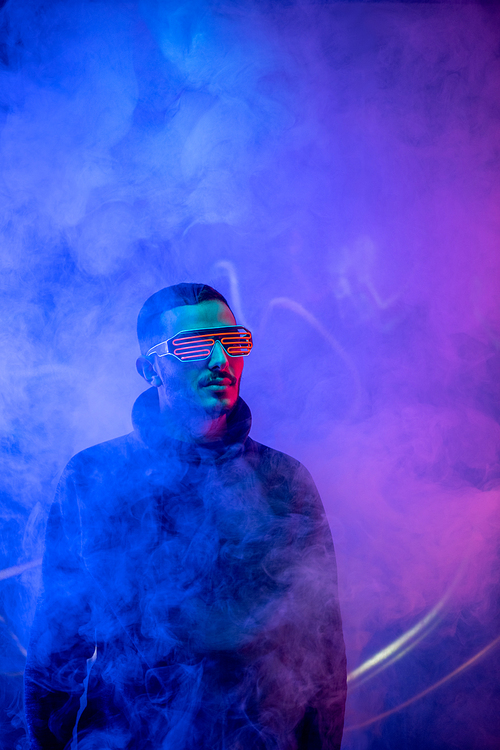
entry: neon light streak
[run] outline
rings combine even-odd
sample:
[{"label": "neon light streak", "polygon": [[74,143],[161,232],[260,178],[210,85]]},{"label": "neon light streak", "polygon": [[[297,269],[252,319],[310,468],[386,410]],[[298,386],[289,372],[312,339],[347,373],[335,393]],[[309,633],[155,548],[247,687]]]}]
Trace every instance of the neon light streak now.
[{"label": "neon light streak", "polygon": [[42,558],[40,558],[35,560],[25,563],[7,568],[0,571],[0,581],[19,575],[25,571],[32,568],[42,565]]},{"label": "neon light streak", "polygon": [[248,327],[243,312],[239,284],[238,275],[235,264],[228,260],[220,260],[213,265],[213,270],[217,270],[219,269],[225,272],[229,280],[230,288],[230,292],[231,306],[235,314],[236,319],[240,321],[243,326]]},{"label": "neon light streak", "polygon": [[[8,633],[13,639],[22,655],[25,657],[27,656],[27,651],[22,645],[17,636],[12,630],[8,629]],[[16,676],[22,673],[14,673],[2,672],[3,675],[10,676]],[[5,619],[0,615],[0,622],[7,624]]]},{"label": "neon light streak", "polygon": [[[389,663],[392,663],[402,656],[407,653],[425,636],[430,629],[431,624],[434,627],[437,623],[436,619],[443,608],[449,596],[449,591],[432,610],[413,627],[390,644],[371,657],[358,667],[350,672],[347,677],[347,682],[357,681],[363,674],[379,665],[387,659],[394,656]],[[420,634],[420,636],[410,648],[406,648],[402,653],[396,656],[397,652],[411,640]],[[380,669],[375,674],[380,673]],[[384,668],[390,665],[386,664]]]},{"label": "neon light streak", "polygon": [[352,725],[344,728],[344,731],[353,731],[363,728],[383,719],[403,709],[422,698],[449,681],[464,671],[472,666],[500,644],[500,635],[484,648],[456,669],[440,680],[413,697],[396,707],[356,725]]},{"label": "neon light streak", "polygon": [[[41,565],[42,563],[42,558],[40,558],[29,562],[0,570],[0,581],[14,577],[21,574],[25,571]],[[8,632],[18,648],[23,657],[27,657],[27,652],[24,646],[22,645],[17,636],[13,631],[9,629]],[[13,677],[17,676],[21,676],[24,672],[1,672],[5,676],[9,676]],[[0,614],[0,621],[6,624],[5,620]]]},{"label": "neon light streak", "polygon": [[273,298],[269,303],[261,324],[261,329],[263,328],[267,319],[270,310],[277,307],[287,309],[295,313],[304,319],[323,336],[329,345],[337,355],[341,358],[352,377],[352,380],[355,387],[355,394],[351,408],[345,418],[347,420],[352,418],[358,413],[361,403],[362,386],[357,368],[353,360],[345,350],[323,325],[319,322],[315,316],[294,300],[286,297]]},{"label": "neon light streak", "polygon": [[[351,690],[363,684],[400,659],[408,653],[438,624],[440,615],[465,570],[468,557],[466,554],[452,582],[442,598],[428,614],[409,630],[348,674],[346,681],[356,683],[351,686]],[[362,679],[358,679],[370,670],[374,670]],[[407,645],[412,639],[416,639],[411,644]]]}]

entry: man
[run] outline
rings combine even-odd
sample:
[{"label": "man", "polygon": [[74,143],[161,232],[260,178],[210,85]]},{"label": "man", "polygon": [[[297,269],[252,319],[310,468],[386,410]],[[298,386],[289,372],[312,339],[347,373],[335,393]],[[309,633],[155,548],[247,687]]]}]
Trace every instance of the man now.
[{"label": "man", "polygon": [[338,601],[333,545],[319,496],[310,476],[296,460],[249,439],[251,412],[238,395],[244,360],[252,348],[251,333],[238,325],[224,297],[210,287],[199,284],[181,284],[159,291],[147,300],[138,317],[138,335],[142,353],[136,367],[151,387],[137,399],[133,409],[133,433],[83,451],[71,460],[62,476],[48,523],[44,564],[44,590],[35,616],[25,675],[27,718],[32,747],[47,750],[121,748],[132,750],[333,750],[340,747],[345,697],[345,658]]}]

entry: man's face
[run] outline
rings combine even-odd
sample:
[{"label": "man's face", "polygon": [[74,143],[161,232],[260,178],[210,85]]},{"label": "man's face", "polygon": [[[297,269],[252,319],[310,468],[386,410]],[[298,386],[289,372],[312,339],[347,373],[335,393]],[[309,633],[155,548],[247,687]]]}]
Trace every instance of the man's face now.
[{"label": "man's face", "polygon": [[[214,418],[231,411],[237,401],[243,367],[243,358],[227,356],[220,342],[216,342],[209,358],[193,362],[182,362],[170,355],[159,357],[154,355],[150,358],[163,383],[159,389],[160,407],[180,410],[179,416],[186,412],[198,411]],[[166,340],[181,331],[237,324],[235,318],[227,306],[219,300],[212,300],[193,305],[184,305],[165,312],[162,317],[165,332],[159,341]]]}]

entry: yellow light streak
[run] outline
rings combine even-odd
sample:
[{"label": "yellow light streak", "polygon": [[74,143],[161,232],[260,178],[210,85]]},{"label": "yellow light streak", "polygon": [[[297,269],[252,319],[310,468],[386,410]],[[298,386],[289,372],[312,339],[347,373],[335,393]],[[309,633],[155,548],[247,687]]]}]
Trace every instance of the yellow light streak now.
[{"label": "yellow light streak", "polygon": [[[442,612],[457,584],[461,578],[466,566],[468,555],[465,555],[457,572],[447,591],[433,609],[411,628],[390,644],[382,649],[348,674],[347,678],[351,691],[375,676],[411,651],[440,621]],[[363,679],[359,679],[364,675]]]},{"label": "yellow light streak", "polygon": [[[432,610],[414,626],[409,630],[390,644],[371,657],[358,667],[350,672],[347,677],[347,682],[356,681],[362,675],[380,664],[387,659],[394,656],[390,663],[393,663],[396,659],[403,655],[395,656],[396,652],[404,646],[412,639],[421,634],[419,638],[412,647],[424,637],[425,633],[420,632],[424,630],[427,631],[434,622],[443,608],[449,596],[449,591]],[[407,648],[404,652],[406,654],[411,649]]]},{"label": "yellow light streak", "polygon": [[500,635],[489,644],[459,667],[443,678],[415,696],[409,699],[398,706],[363,722],[359,724],[345,727],[344,732],[353,731],[364,728],[393,714],[402,710],[440,687],[455,677],[459,674],[472,666],[481,659],[489,652],[500,644]]},{"label": "yellow light streak", "polygon": [[[397,652],[390,658],[385,663],[381,662],[378,663],[378,667],[363,677],[361,675],[353,681],[351,677],[350,693],[351,692],[378,675],[386,669],[405,656],[415,648],[428,634],[432,628],[427,628],[411,643],[405,648],[399,652]],[[351,674],[350,672],[346,679],[349,683]],[[438,624],[439,620],[436,620],[433,626],[434,627]]]}]

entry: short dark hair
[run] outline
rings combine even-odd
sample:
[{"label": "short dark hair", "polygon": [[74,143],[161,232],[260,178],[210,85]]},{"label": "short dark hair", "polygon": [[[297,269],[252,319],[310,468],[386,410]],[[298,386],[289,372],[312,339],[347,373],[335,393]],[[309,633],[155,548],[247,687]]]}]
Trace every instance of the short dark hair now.
[{"label": "short dark hair", "polygon": [[148,298],[139,312],[137,323],[137,333],[142,355],[146,353],[151,345],[158,342],[163,334],[163,330],[161,317],[164,312],[183,305],[193,305],[212,300],[217,300],[223,303],[231,310],[230,306],[224,296],[209,285],[198,283],[181,283],[161,289]]}]

